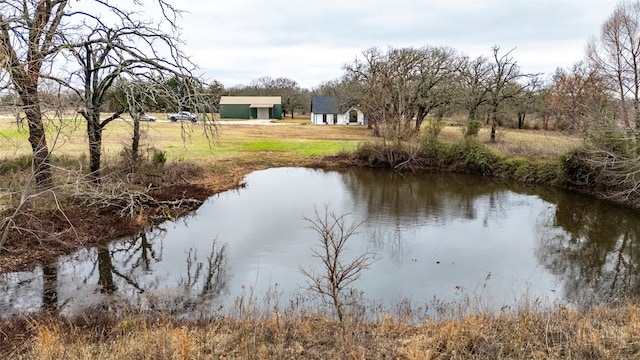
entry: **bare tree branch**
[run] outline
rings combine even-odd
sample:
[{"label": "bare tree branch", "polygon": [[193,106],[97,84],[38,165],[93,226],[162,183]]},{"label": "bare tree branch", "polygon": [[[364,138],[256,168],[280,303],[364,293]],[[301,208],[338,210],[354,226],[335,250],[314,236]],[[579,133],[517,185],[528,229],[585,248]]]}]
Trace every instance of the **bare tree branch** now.
[{"label": "bare tree branch", "polygon": [[368,252],[359,255],[349,261],[344,259],[348,240],[355,235],[360,224],[346,224],[347,213],[339,216],[329,211],[328,205],[324,207],[324,212],[320,213],[316,208],[314,218],[303,218],[310,223],[310,227],[319,237],[319,245],[312,250],[313,256],[319,259],[323,265],[322,271],[318,272],[314,269],[306,270],[300,266],[299,271],[307,278],[309,290],[330,300],[340,322],[345,318],[345,307],[353,304],[347,297],[346,292],[352,284],[360,278],[363,271],[369,267],[376,259],[374,254]]}]

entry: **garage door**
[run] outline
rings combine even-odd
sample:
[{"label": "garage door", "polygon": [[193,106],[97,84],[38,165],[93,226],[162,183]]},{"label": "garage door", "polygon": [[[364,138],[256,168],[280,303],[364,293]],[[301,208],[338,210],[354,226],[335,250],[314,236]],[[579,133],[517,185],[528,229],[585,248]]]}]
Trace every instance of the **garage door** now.
[{"label": "garage door", "polygon": [[269,108],[258,108],[257,111],[257,118],[260,119],[269,119]]}]

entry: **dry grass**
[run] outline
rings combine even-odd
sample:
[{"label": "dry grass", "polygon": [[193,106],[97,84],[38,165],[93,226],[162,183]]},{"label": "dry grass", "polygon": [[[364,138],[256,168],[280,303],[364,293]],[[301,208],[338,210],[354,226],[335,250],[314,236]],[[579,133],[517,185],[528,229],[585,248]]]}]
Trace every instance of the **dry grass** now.
[{"label": "dry grass", "polygon": [[[530,130],[506,129],[499,129],[497,135],[495,144],[490,142],[490,128],[482,128],[478,136],[478,140],[487,145],[501,152],[513,157],[520,157],[532,159],[555,159],[564,152],[581,144],[582,139],[554,131]],[[444,140],[456,140],[462,138],[462,127],[448,126],[443,129],[439,137]]]},{"label": "dry grass", "polygon": [[[371,131],[364,126],[322,126],[306,125],[304,119],[297,118],[293,122],[287,118],[285,125],[234,125],[221,123],[219,137],[215,142],[209,144],[203,135],[201,125],[185,124],[165,122],[142,123],[143,139],[142,147],[150,152],[156,149],[164,150],[170,160],[175,159],[199,162],[242,155],[247,152],[260,152],[260,149],[246,148],[253,143],[258,143],[262,140],[283,141],[309,146],[316,144],[320,150],[328,144],[334,144],[327,149],[341,149],[335,145],[340,143],[349,144],[345,149],[351,148],[362,142],[375,141]],[[489,129],[483,128],[478,136],[479,140],[509,155],[534,158],[553,158],[570,148],[580,144],[580,139],[551,131],[500,129],[497,143],[489,143]],[[88,156],[88,148],[83,121],[66,120],[61,134],[52,131],[48,139],[50,147],[56,156]],[[27,131],[17,132],[11,118],[0,118],[0,159],[8,159],[30,154],[31,149],[27,139]],[[128,146],[131,135],[131,123],[127,121],[116,121],[106,127],[103,137],[103,155],[106,161],[117,159],[122,149]],[[440,136],[442,140],[453,140],[462,138],[462,128],[453,124],[442,129]]]},{"label": "dry grass", "polygon": [[78,318],[67,320],[45,316],[32,320],[16,319],[1,324],[2,344],[0,355],[13,359],[302,359],[584,359],[625,359],[640,358],[640,307],[636,304],[625,304],[613,308],[598,306],[583,314],[562,307],[546,312],[525,312],[515,315],[499,314],[495,315],[477,314],[458,319],[437,321],[428,319],[416,325],[387,316],[375,323],[359,323],[341,324],[325,316],[307,314],[296,318],[274,314],[254,320],[223,318],[186,323],[163,317],[127,316],[118,320],[103,312],[90,313]]}]

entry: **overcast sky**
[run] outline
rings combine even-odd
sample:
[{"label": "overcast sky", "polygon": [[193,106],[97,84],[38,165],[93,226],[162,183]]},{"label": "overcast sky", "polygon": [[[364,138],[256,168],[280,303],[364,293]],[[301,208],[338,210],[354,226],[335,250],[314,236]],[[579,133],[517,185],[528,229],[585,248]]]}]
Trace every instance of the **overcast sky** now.
[{"label": "overcast sky", "polygon": [[350,62],[364,50],[371,47],[396,47],[449,46],[464,54],[474,57],[491,54],[491,47],[498,44],[504,52],[513,49],[512,54],[524,72],[552,74],[557,67],[567,67],[584,58],[584,51],[587,41],[597,34],[602,24],[613,11],[618,2],[602,0],[231,0],[221,1],[183,0],[175,4],[186,11],[181,22],[185,48],[208,80],[218,80],[226,86],[248,85],[252,79],[267,76],[274,78],[285,77],[297,81],[301,87],[311,89],[323,82],[341,77],[343,64]]}]

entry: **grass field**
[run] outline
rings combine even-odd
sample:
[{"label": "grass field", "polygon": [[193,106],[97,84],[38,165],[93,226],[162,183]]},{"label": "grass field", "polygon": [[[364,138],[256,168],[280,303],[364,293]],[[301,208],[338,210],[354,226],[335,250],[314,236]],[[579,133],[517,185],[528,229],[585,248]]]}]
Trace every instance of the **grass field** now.
[{"label": "grass field", "polygon": [[[279,125],[249,125],[227,124],[223,121],[218,122],[218,136],[214,139],[207,139],[202,124],[159,122],[141,122],[142,136],[141,148],[150,155],[156,150],[164,151],[168,161],[188,161],[200,163],[235,157],[257,156],[261,153],[279,153],[308,158],[332,154],[353,149],[363,142],[376,141],[371,130],[364,126],[319,126],[309,125],[305,118],[278,120]],[[551,159],[580,143],[580,139],[555,132],[532,130],[500,129],[497,143],[489,143],[489,129],[481,129],[479,140],[509,155],[535,159]],[[48,126],[48,142],[53,155],[88,156],[88,147],[84,121],[65,120]],[[12,118],[0,118],[0,160],[31,154],[27,128],[18,130]],[[114,121],[105,128],[103,136],[103,157],[106,162],[117,158],[123,149],[129,146],[133,124],[129,121]],[[462,137],[461,127],[448,125],[441,131],[440,138],[446,140],[454,140]]]}]

